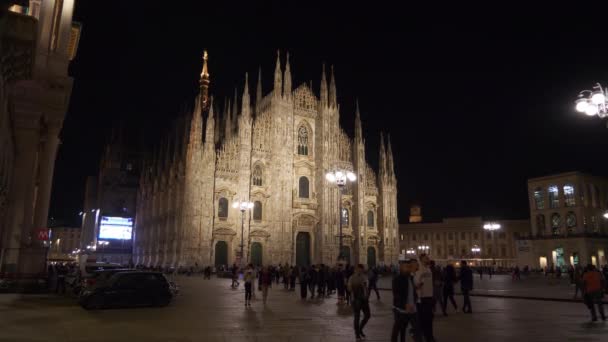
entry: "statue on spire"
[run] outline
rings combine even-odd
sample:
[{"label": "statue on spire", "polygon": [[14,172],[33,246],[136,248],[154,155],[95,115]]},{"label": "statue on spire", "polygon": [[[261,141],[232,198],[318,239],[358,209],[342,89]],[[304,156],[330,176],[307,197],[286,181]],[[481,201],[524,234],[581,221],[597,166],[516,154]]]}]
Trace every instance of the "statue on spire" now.
[{"label": "statue on spire", "polygon": [[209,107],[209,98],[208,93],[210,81],[209,76],[207,63],[208,57],[207,51],[204,49],[203,58],[203,66],[202,71],[200,77],[200,93],[202,102],[201,105],[201,109],[204,113]]}]

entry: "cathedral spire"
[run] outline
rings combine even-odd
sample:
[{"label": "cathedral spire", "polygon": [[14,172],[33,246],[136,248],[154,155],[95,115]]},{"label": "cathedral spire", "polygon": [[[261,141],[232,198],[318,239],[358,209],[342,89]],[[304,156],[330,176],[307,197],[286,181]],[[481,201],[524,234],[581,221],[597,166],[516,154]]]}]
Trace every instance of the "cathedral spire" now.
[{"label": "cathedral spire", "polygon": [[191,149],[195,149],[199,147],[201,143],[202,137],[202,109],[201,107],[202,103],[201,95],[196,98],[195,108],[192,114],[190,129],[188,148]]},{"label": "cathedral spire", "polygon": [[207,111],[209,103],[208,92],[210,82],[207,63],[208,57],[207,51],[204,49],[203,58],[203,66],[199,81],[200,85],[200,93],[202,101],[201,106],[201,111]]},{"label": "cathedral spire", "polygon": [[248,73],[245,73],[245,79],[244,90],[242,98],[242,101],[241,114],[244,118],[248,119],[251,117],[250,108],[250,98],[248,88]]},{"label": "cathedral spire", "polygon": [[356,101],[356,108],[355,127],[355,138],[356,142],[361,142],[363,141],[362,132],[362,126],[360,117],[360,113],[358,99]]},{"label": "cathedral spire", "polygon": [[232,107],[232,115],[231,119],[232,127],[231,127],[233,134],[236,130],[236,129],[238,122],[237,116],[238,114],[238,100],[237,87],[235,87],[234,96],[234,101]]},{"label": "cathedral spire", "polygon": [[292,83],[290,67],[289,56],[289,52],[287,52],[286,55],[286,65],[284,75],[284,96],[287,100],[291,97],[292,87]]},{"label": "cathedral spire", "polygon": [[320,101],[322,106],[327,106],[328,97],[328,93],[326,76],[325,67],[325,63],[323,63],[322,66],[322,71],[320,89]]},{"label": "cathedral spire", "polygon": [[334,70],[333,65],[332,64],[331,69],[331,71],[329,93],[329,105],[335,107],[337,107],[336,85],[335,83]]},{"label": "cathedral spire", "polygon": [[232,134],[231,111],[232,106],[231,105],[230,99],[228,99],[228,104],[226,112],[225,121],[225,140],[226,142],[231,138]]},{"label": "cathedral spire", "polygon": [[390,138],[390,133],[388,136],[388,141],[387,162],[387,173],[390,181],[394,182],[396,178],[395,176],[394,161],[394,157],[392,149],[392,146]]},{"label": "cathedral spire", "polygon": [[213,103],[213,97],[210,97],[209,108],[209,112],[206,123],[205,142],[205,147],[214,146],[215,144],[215,123]]},{"label": "cathedral spire", "polygon": [[256,115],[259,115],[260,108],[262,97],[262,72],[261,67],[260,65],[258,72],[258,76],[256,94]]},{"label": "cathedral spire", "polygon": [[380,143],[379,160],[379,173],[380,179],[384,180],[384,178],[386,175],[386,152],[383,133],[381,131],[380,138]]},{"label": "cathedral spire", "polygon": [[280,52],[281,51],[277,50],[277,56],[275,68],[274,83],[274,95],[279,98],[282,97],[282,78],[280,60]]}]

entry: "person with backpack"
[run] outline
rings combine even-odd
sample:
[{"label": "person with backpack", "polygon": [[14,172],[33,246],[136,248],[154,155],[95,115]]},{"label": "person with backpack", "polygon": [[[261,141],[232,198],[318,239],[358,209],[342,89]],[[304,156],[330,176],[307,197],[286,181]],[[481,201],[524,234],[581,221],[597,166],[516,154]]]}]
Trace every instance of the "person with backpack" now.
[{"label": "person with backpack", "polygon": [[[358,264],[353,275],[349,278],[348,287],[352,297],[352,305],[354,316],[354,327],[356,339],[365,338],[365,335],[363,329],[369,320],[371,315],[367,292],[367,277],[364,273],[364,267],[362,264]],[[362,310],[364,317],[360,322],[360,314]]]}]

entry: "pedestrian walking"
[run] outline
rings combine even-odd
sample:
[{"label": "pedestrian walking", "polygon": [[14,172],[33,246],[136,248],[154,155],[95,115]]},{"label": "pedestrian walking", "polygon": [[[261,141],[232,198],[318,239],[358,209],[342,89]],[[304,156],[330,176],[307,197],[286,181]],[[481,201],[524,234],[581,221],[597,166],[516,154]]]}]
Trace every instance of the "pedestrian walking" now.
[{"label": "pedestrian walking", "polygon": [[345,295],[345,288],[346,286],[345,281],[345,277],[342,265],[338,265],[335,276],[336,285],[338,294],[338,304],[342,304],[344,303]]},{"label": "pedestrian walking", "polygon": [[245,292],[245,306],[251,306],[250,301],[251,303],[252,293],[252,286],[254,278],[253,271],[253,265],[249,264],[246,269],[243,276],[244,280]]},{"label": "pedestrian walking", "polygon": [[606,317],[604,312],[602,300],[604,295],[605,280],[602,274],[598,271],[594,265],[588,264],[585,272],[582,276],[583,287],[585,303],[590,311],[593,322],[598,321],[595,306],[597,305],[602,320],[605,321]]},{"label": "pedestrian walking", "polygon": [[575,293],[573,298],[576,299],[580,290],[581,293],[581,297],[583,297],[582,277],[583,273],[581,267],[577,264],[572,271],[572,281],[575,286]]},{"label": "pedestrian walking", "polygon": [[232,282],[231,287],[234,288],[238,288],[239,284],[238,279],[238,267],[235,262],[231,268],[232,276]]},{"label": "pedestrian walking", "polygon": [[300,269],[296,266],[292,266],[290,272],[290,286],[289,290],[291,291],[295,291],[296,278],[298,278],[298,269]]},{"label": "pedestrian walking", "polygon": [[[364,267],[362,264],[358,264],[353,275],[350,278],[348,282],[348,288],[352,296],[352,305],[354,316],[354,327],[356,338],[359,339],[365,336],[363,330],[371,315],[368,299],[367,290],[367,277],[364,273]],[[360,322],[360,314],[363,311],[364,316]]]},{"label": "pedestrian walking", "polygon": [[434,305],[433,292],[432,272],[430,268],[430,258],[424,253],[419,256],[420,263],[419,261],[420,266],[415,275],[415,283],[418,290],[418,295],[419,301],[417,304],[417,309],[420,328],[424,337],[426,342],[434,342],[435,340],[433,336],[433,309]]},{"label": "pedestrian walking", "polygon": [[[348,264],[346,265],[345,276],[345,283],[348,284],[350,277],[354,274],[353,267]],[[345,287],[345,292],[346,304],[349,305],[351,304],[351,293],[348,287],[348,286]]]},{"label": "pedestrian walking", "polygon": [[483,269],[480,267],[479,266],[477,270],[479,275],[480,280],[482,280],[483,276]]},{"label": "pedestrian walking", "polygon": [[473,289],[473,276],[472,271],[465,260],[460,261],[461,268],[460,271],[460,277],[461,291],[463,295],[463,313],[472,313],[471,303],[469,294]]},{"label": "pedestrian walking", "polygon": [[268,294],[268,290],[272,285],[272,275],[269,270],[267,266],[264,266],[261,271],[259,277],[260,290],[261,290],[263,297],[263,304],[266,305]]},{"label": "pedestrian walking", "polygon": [[67,267],[64,265],[58,265],[57,269],[56,270],[57,278],[56,293],[61,294],[65,294],[66,290],[66,285],[65,281],[67,273]]},{"label": "pedestrian walking", "polygon": [[393,301],[393,306],[394,320],[391,337],[391,342],[405,342],[408,324],[413,327],[414,335],[414,340],[417,342],[421,341],[420,330],[417,326],[416,303],[418,299],[412,274],[414,259],[406,259],[404,255],[399,255],[399,273],[393,277],[392,285]]},{"label": "pedestrian walking", "polygon": [[435,261],[431,260],[430,265],[431,270],[432,274],[433,284],[433,296],[434,298],[433,311],[435,314],[437,305],[441,308],[443,308],[443,295],[442,297],[443,282],[441,270],[439,266],[435,264]]},{"label": "pedestrian walking", "polygon": [[447,305],[448,299],[453,304],[454,310],[458,311],[458,308],[454,298],[454,285],[457,280],[456,273],[453,265],[449,264],[445,268],[443,274],[443,300],[442,311],[444,316],[447,316]]},{"label": "pedestrian walking", "polygon": [[300,292],[301,298],[302,300],[306,300],[307,296],[308,285],[310,280],[310,275],[308,271],[305,267],[302,267],[299,274],[300,286]]},{"label": "pedestrian walking", "polygon": [[371,291],[374,290],[376,294],[377,298],[377,300],[380,300],[380,295],[377,286],[379,275],[378,271],[376,267],[373,267],[369,269],[368,274],[368,298],[371,294]]},{"label": "pedestrian walking", "polygon": [[309,269],[309,283],[308,283],[310,294],[311,292],[311,299],[314,299],[316,282],[317,282],[317,272],[314,266],[311,266]]}]

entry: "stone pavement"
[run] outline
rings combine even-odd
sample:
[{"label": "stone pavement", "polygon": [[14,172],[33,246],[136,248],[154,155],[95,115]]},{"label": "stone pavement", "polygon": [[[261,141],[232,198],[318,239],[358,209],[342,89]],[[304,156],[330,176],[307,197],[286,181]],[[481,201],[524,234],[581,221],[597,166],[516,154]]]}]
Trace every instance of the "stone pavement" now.
[{"label": "stone pavement", "polygon": [[[227,279],[204,280],[198,277],[177,277],[182,293],[169,307],[91,311],[85,311],[75,304],[74,299],[49,295],[40,296],[0,295],[0,342],[39,341],[123,341],[180,342],[203,341],[261,341],[265,342],[284,341],[294,342],[301,341],[354,341],[351,310],[347,307],[337,306],[335,298],[302,302],[296,293],[283,290],[281,286],[271,289],[267,308],[257,299],[251,308],[244,308],[244,289],[231,290]],[[451,311],[448,317],[436,317],[436,336],[438,341],[605,341],[608,334],[608,323],[589,323],[588,311],[581,303],[570,303],[475,297],[473,301],[474,313],[470,315]],[[365,330],[369,341],[389,341],[392,320],[390,291],[381,291],[382,300],[371,299],[372,318]],[[461,305],[462,297],[456,296],[457,302]]]},{"label": "stone pavement", "polygon": [[[571,285],[567,276],[560,279],[553,277],[545,277],[541,275],[531,275],[526,277],[522,276],[521,280],[513,281],[510,275],[494,275],[491,280],[485,273],[482,279],[476,274],[474,277],[474,291],[471,293],[476,296],[509,297],[535,299],[542,299],[562,301],[573,301],[575,287]],[[382,277],[379,282],[379,288],[391,289],[391,282],[390,277]],[[581,295],[579,291],[577,301],[580,301]],[[455,288],[458,293],[459,289],[458,283]]]}]

